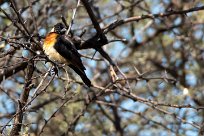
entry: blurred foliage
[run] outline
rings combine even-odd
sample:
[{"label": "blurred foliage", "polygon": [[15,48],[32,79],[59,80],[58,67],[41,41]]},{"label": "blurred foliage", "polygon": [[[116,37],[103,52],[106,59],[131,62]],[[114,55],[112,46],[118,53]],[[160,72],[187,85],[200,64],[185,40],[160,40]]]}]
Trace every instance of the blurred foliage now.
[{"label": "blurred foliage", "polygon": [[[97,136],[95,135],[120,136],[124,135],[131,136],[169,135],[181,136],[186,135],[190,136],[197,135],[202,131],[204,116],[203,108],[197,110],[195,108],[204,107],[204,68],[204,37],[203,10],[182,14],[176,14],[169,16],[152,19],[142,19],[138,21],[133,21],[117,27],[106,35],[109,41],[117,39],[122,40],[118,42],[111,42],[103,47],[117,64],[121,72],[116,69],[116,73],[121,80],[123,77],[122,73],[128,78],[135,78],[124,84],[116,83],[115,86],[108,86],[112,83],[109,63],[97,52],[94,58],[95,50],[92,49],[80,50],[80,53],[88,57],[83,57],[83,62],[87,68],[86,72],[88,76],[97,87],[90,89],[83,85],[80,78],[70,69],[66,67],[60,69],[59,73],[49,85],[45,91],[38,96],[34,100],[24,113],[23,125],[21,131],[21,135],[42,135],[51,136],[71,134],[79,136]],[[174,11],[180,11],[204,5],[204,0],[124,0],[106,0],[102,1],[92,0],[89,3],[102,28],[117,20],[150,14],[167,13]],[[44,36],[50,31],[54,24],[61,22],[61,16],[64,16],[69,25],[77,1],[69,0],[57,0],[59,1],[41,0],[28,1],[24,0],[16,0],[15,2],[18,10],[24,21],[27,28],[37,42],[42,45]],[[0,10],[0,70],[1,76],[8,69],[25,61],[29,61],[32,57],[30,50],[16,43],[21,43],[26,44],[30,42],[28,38],[15,26],[15,22],[23,29],[14,10],[10,6],[8,1],[0,1],[1,8],[11,17],[13,22],[6,17],[4,13]],[[0,92],[0,124],[2,129],[16,111],[20,95],[25,86],[25,76],[26,70],[22,70],[1,81]],[[77,10],[72,29],[74,35],[79,35],[84,29],[86,31],[82,38],[85,41],[93,36],[96,32],[82,3]],[[45,74],[52,65],[49,62],[45,64],[44,58],[37,57],[34,62],[35,69],[32,78],[32,85],[28,100],[32,100],[35,90],[43,79]],[[113,93],[108,93],[87,104],[87,97],[99,93],[102,89],[99,87],[111,89]],[[130,92],[139,97],[137,101],[131,97],[126,96],[124,89],[132,91]],[[13,119],[4,130],[3,134],[9,134],[12,127]],[[40,88],[45,87],[51,79],[50,74]],[[43,53],[36,44],[31,42],[34,50]],[[67,131],[72,123],[74,131]],[[176,83],[169,81],[168,78],[175,79]],[[74,125],[72,122],[79,116]],[[102,62],[97,60],[102,58]],[[159,105],[160,102],[165,105]]]}]

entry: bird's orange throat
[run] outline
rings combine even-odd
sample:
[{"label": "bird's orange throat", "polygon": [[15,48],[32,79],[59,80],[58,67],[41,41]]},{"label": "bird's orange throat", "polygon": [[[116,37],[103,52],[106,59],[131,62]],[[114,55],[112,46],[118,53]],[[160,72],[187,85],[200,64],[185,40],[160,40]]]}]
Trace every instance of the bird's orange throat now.
[{"label": "bird's orange throat", "polygon": [[42,45],[46,48],[50,48],[49,47],[54,45],[56,42],[58,34],[54,33],[49,33],[46,37],[44,41],[44,45]]},{"label": "bird's orange throat", "polygon": [[56,62],[68,64],[69,62],[69,61],[65,59],[65,58],[58,53],[54,47],[57,42],[57,38],[58,34],[54,33],[49,33],[46,37],[44,41],[43,48],[44,51],[47,56],[48,54],[49,59],[53,61],[58,61]]}]

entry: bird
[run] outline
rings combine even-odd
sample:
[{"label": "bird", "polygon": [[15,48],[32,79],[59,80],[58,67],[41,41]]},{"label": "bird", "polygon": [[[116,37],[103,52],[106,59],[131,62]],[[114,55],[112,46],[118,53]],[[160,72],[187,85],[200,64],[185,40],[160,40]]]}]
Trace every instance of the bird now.
[{"label": "bird", "polygon": [[92,85],[91,82],[87,76],[85,72],[86,69],[83,64],[81,59],[81,55],[77,50],[71,39],[67,36],[65,35],[66,31],[66,30],[65,26],[61,23],[57,23],[50,32],[46,35],[43,45],[43,50],[50,60],[58,63],[65,64],[67,65],[77,73],[81,78],[85,84],[89,87],[93,86]]}]

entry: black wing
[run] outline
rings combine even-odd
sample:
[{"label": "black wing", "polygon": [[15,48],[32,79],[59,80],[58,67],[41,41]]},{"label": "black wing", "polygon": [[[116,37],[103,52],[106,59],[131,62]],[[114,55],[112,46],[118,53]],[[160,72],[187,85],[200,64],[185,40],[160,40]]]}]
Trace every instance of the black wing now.
[{"label": "black wing", "polygon": [[75,47],[71,41],[72,40],[67,37],[66,36],[66,40],[64,36],[59,36],[57,39],[57,41],[54,47],[59,54],[63,56],[63,57],[71,62],[71,64],[72,64],[76,67],[83,71],[85,70],[85,68],[82,63],[80,56],[80,55]]},{"label": "black wing", "polygon": [[80,69],[74,66],[75,65],[70,64],[69,67],[70,67],[80,76],[83,81],[88,87],[92,86],[91,83],[91,82],[86,75],[84,71],[80,70],[78,70]]},{"label": "black wing", "polygon": [[91,86],[91,82],[86,75],[84,71],[85,69],[85,68],[82,63],[80,56],[80,55],[75,47],[75,46],[67,36],[66,38],[63,36],[59,36],[57,39],[57,41],[55,45],[54,46],[54,47],[58,53],[64,57],[66,59],[71,62],[71,64],[69,64],[69,68],[70,66],[81,78],[85,84],[89,87]]}]

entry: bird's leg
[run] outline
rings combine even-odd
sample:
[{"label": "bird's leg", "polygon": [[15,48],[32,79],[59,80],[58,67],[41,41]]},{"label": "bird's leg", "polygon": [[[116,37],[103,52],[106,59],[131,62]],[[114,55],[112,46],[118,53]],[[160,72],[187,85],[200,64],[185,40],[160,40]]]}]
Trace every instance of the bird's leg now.
[{"label": "bird's leg", "polygon": [[59,69],[57,63],[55,63],[55,62],[50,60],[50,61],[53,65],[52,69],[51,70],[51,74],[53,74],[53,72],[58,76],[60,75],[58,73]]},{"label": "bird's leg", "polygon": [[53,70],[57,76],[59,76],[58,74],[58,70],[59,71],[57,66],[54,66]]},{"label": "bird's leg", "polygon": [[52,71],[58,76],[59,76],[58,72],[59,70],[57,64],[54,63],[54,65]]},{"label": "bird's leg", "polygon": [[47,64],[47,62],[49,62],[46,58],[45,60],[45,64]]},{"label": "bird's leg", "polygon": [[46,63],[50,61],[48,57],[47,56],[47,55],[44,56],[45,60],[45,64],[48,64]]}]

